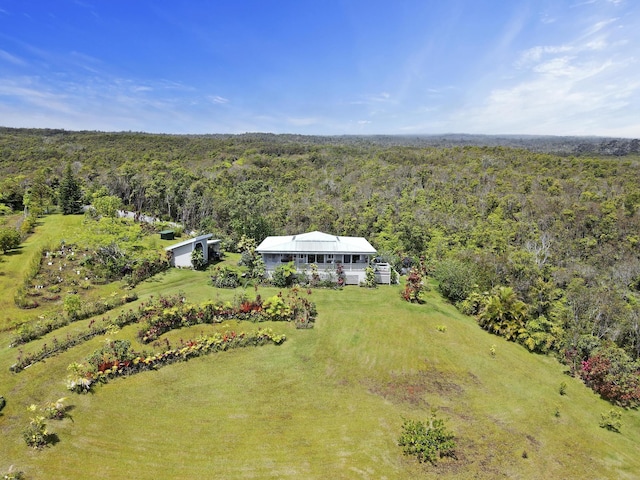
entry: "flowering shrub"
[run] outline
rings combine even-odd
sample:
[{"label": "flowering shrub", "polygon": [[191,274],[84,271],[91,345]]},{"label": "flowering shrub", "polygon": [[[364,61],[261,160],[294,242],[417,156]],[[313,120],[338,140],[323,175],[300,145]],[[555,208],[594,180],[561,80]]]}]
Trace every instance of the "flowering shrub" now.
[{"label": "flowering shrub", "polygon": [[145,327],[138,332],[138,338],[144,343],[149,343],[156,340],[163,334],[171,330],[201,324],[211,324],[220,323],[226,320],[236,320],[257,322],[270,321],[293,321],[297,328],[311,328],[317,314],[315,304],[306,299],[299,296],[299,290],[294,286],[284,298],[281,293],[264,301],[258,295],[255,300],[250,300],[244,295],[237,297],[234,302],[208,301],[200,305],[186,304],[179,304],[163,310],[148,318]]},{"label": "flowering shrub", "polygon": [[238,287],[240,283],[238,272],[227,266],[223,265],[214,268],[213,273],[211,277],[212,285],[217,288],[228,288],[232,289]]},{"label": "flowering shrub", "polygon": [[47,419],[51,419],[60,420],[67,416],[67,408],[64,404],[67,398],[61,398],[56,401],[46,404],[42,409],[44,415]]},{"label": "flowering shrub", "polygon": [[582,361],[581,365],[580,376],[587,386],[591,388],[605,399],[624,407],[636,407],[640,405],[640,363],[632,361],[622,349],[614,346],[607,346],[595,350],[594,354],[586,360]]},{"label": "flowering shrub", "polygon": [[143,353],[139,354],[129,350],[128,342],[124,342],[118,345],[114,342],[106,347],[93,353],[87,360],[85,364],[71,364],[68,369],[72,372],[67,384],[68,389],[77,393],[87,393],[95,383],[104,383],[119,376],[126,376],[152,369],[156,369],[169,364],[180,361],[186,361],[199,356],[235,348],[264,345],[270,343],[278,345],[286,340],[285,335],[274,334],[270,329],[261,329],[254,333],[238,333],[234,332],[218,333],[211,336],[202,336],[194,340],[183,342],[179,348],[169,349],[159,353],[147,354]]},{"label": "flowering shrub", "polygon": [[138,307],[137,311],[131,310],[123,312],[114,319],[105,318],[100,322],[91,321],[88,325],[86,331],[78,333],[74,335],[68,334],[66,338],[62,340],[54,338],[51,344],[45,343],[38,351],[27,354],[20,353],[14,364],[9,368],[12,372],[17,373],[34,364],[45,359],[63,352],[96,336],[104,334],[114,327],[121,328],[124,326],[134,323],[154,315],[163,307],[167,307],[182,302],[182,296],[179,294],[172,297],[166,297],[160,296],[156,302],[143,303]]},{"label": "flowering shrub", "polygon": [[[35,448],[42,448],[47,445],[52,441],[53,435],[48,431],[46,426],[45,417],[41,415],[37,415],[32,417],[28,426],[23,431],[23,437],[28,446]],[[27,409],[31,412],[35,412],[37,408],[36,405],[32,405]]]}]

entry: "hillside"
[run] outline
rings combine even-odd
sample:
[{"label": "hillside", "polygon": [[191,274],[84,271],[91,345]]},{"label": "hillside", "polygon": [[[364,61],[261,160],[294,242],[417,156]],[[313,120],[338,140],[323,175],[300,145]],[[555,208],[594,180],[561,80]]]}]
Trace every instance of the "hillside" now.
[{"label": "hillside", "polygon": [[[84,396],[66,391],[67,366],[105,343],[102,335],[16,374],[8,371],[18,352],[9,346],[12,331],[0,332],[0,381],[7,404],[1,415],[0,473],[13,465],[34,479],[86,478],[500,478],[635,478],[640,468],[637,450],[640,439],[640,416],[636,410],[624,410],[620,434],[599,428],[600,414],[611,408],[551,357],[528,353],[524,347],[483,331],[472,318],[462,315],[432,290],[422,306],[402,301],[398,285],[371,290],[354,287],[341,290],[313,290],[319,314],[313,330],[295,330],[291,324],[273,323],[272,328],[288,335],[283,345],[223,352],[113,381]],[[403,455],[396,444],[403,418],[425,419],[435,407],[457,437],[456,459],[443,459],[437,466],[421,465]],[[140,300],[127,309],[154,296],[182,292],[192,302],[233,297],[239,292],[211,288],[207,273],[173,269],[135,287]],[[55,444],[36,452],[25,445],[20,432],[28,422],[27,405],[55,400],[66,396],[71,418],[48,423],[57,436]],[[3,272],[16,272],[41,241],[65,238],[79,226],[80,217],[46,216],[20,252],[3,259]],[[214,326],[196,326],[165,335],[173,343],[217,330],[251,330],[258,327],[246,321]],[[129,339],[137,345],[136,324],[108,334],[110,339]],[[4,318],[30,318],[5,301]],[[60,329],[54,333],[59,338],[87,324],[88,319]],[[52,340],[51,334],[22,348],[29,352]],[[277,291],[261,286],[260,293],[267,296]],[[567,384],[565,396],[558,393],[562,382]],[[100,287],[110,294],[112,285]]]}]

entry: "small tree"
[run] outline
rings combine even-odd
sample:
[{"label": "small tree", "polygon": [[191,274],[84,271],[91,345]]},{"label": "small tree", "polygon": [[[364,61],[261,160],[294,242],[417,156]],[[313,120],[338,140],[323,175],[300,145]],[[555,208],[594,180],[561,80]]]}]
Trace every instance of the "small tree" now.
[{"label": "small tree", "polygon": [[238,249],[241,253],[241,259],[238,265],[247,266],[249,278],[263,278],[266,272],[266,267],[261,255],[256,252],[257,244],[255,239],[243,235],[237,245]]},{"label": "small tree", "polygon": [[93,206],[98,214],[103,217],[116,218],[122,203],[120,198],[116,196],[94,194]]},{"label": "small tree", "polygon": [[424,283],[422,274],[420,269],[413,267],[407,277],[405,287],[402,293],[402,297],[407,301],[413,303],[423,303],[422,295],[424,291],[428,291],[428,287]]},{"label": "small tree", "polygon": [[69,294],[64,298],[63,307],[65,312],[70,320],[76,320],[82,308],[82,302],[80,296],[76,294]]},{"label": "small tree", "polygon": [[68,163],[59,189],[59,201],[63,214],[75,214],[80,212],[82,194],[80,186],[73,173],[72,168],[70,163]]},{"label": "small tree", "polygon": [[21,241],[21,237],[19,232],[13,228],[7,227],[0,227],[0,249],[4,254],[8,251],[16,248],[20,245]]}]

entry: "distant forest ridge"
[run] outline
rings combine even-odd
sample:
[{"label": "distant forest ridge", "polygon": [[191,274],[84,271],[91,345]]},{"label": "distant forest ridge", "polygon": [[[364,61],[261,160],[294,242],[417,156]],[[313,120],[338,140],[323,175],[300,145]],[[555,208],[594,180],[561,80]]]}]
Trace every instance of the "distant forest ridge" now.
[{"label": "distant forest ridge", "polygon": [[562,155],[595,155],[620,156],[640,154],[640,139],[592,136],[566,136],[513,134],[493,135],[455,133],[443,134],[385,135],[308,135],[263,133],[255,132],[239,134],[156,134],[141,132],[122,132],[76,131],[60,129],[39,129],[0,127],[0,135],[39,136],[108,135],[124,135],[157,136],[194,138],[230,139],[276,143],[296,143],[316,145],[367,145],[392,146],[430,147],[483,146],[491,147],[498,146],[526,149],[535,152]]}]

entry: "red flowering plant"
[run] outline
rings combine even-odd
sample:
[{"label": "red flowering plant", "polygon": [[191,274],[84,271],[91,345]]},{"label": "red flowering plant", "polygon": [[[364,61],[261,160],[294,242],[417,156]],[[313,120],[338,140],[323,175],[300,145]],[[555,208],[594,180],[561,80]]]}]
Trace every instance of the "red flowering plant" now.
[{"label": "red flowering plant", "polygon": [[623,350],[612,344],[608,344],[598,349],[586,360],[582,361],[579,373],[584,383],[605,399],[624,407],[634,408],[640,405],[640,363],[632,360]]},{"label": "red flowering plant", "polygon": [[[210,337],[202,336],[194,340],[181,341],[179,348],[172,348],[168,346],[167,350],[157,353],[136,353],[129,350],[127,343],[109,344],[104,348],[95,352],[82,364],[75,363],[70,365],[69,369],[72,373],[67,385],[68,389],[78,393],[84,393],[90,391],[95,383],[105,383],[119,376],[126,376],[161,367],[179,361],[185,361],[203,355],[243,347],[264,345],[271,343],[278,345],[284,342],[286,338],[283,334],[275,334],[269,329],[261,329],[256,332],[248,333],[238,333],[234,331],[224,333],[216,333]],[[125,359],[114,358],[114,355]]]}]

